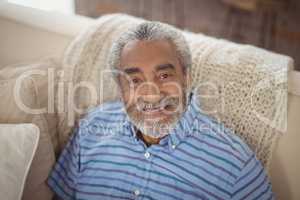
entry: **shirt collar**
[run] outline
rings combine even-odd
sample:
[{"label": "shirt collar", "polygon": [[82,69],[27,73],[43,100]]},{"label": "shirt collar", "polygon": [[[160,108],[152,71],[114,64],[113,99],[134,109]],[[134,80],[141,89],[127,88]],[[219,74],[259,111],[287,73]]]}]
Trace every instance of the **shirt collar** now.
[{"label": "shirt collar", "polygon": [[[199,110],[199,107],[197,99],[197,95],[194,94],[194,92],[189,93],[188,102],[186,109],[182,115],[181,116],[179,120],[170,131],[170,132],[166,137],[162,138],[159,144],[161,145],[165,145],[168,143],[170,147],[172,146],[176,146],[188,136],[190,135],[195,124],[194,123],[196,117]],[[136,133],[135,127],[134,126],[127,114],[126,113],[126,117],[124,119],[124,126],[129,130],[127,133],[137,138]]]}]

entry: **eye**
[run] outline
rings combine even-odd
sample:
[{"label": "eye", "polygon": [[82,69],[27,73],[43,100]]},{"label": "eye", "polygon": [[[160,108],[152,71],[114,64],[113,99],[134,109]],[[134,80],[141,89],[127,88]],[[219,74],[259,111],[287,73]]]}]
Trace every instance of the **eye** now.
[{"label": "eye", "polygon": [[172,75],[167,73],[164,73],[160,74],[159,78],[162,80],[168,79],[168,78]]},{"label": "eye", "polygon": [[132,78],[131,80],[134,85],[135,83],[135,85],[140,83],[141,81],[141,79],[134,77],[136,78]]}]

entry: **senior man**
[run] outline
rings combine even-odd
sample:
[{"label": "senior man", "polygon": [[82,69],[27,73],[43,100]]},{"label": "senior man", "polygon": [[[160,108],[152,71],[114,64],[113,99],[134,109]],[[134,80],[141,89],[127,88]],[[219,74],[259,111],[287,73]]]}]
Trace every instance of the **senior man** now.
[{"label": "senior man", "polygon": [[263,167],[254,154],[245,143],[230,131],[201,112],[198,105],[197,97],[190,88],[191,58],[189,47],[180,31],[168,25],[156,22],[144,22],[124,33],[112,46],[108,62],[118,83],[121,96],[121,100],[105,103],[93,109],[82,119],[57,162],[48,180],[49,185],[60,199],[151,199],[155,200],[228,199],[273,199],[271,187]]}]

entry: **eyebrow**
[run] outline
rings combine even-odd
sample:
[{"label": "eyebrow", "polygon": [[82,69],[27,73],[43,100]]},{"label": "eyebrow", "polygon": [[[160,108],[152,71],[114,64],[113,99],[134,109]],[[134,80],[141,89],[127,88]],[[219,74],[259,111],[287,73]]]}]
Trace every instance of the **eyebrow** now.
[{"label": "eyebrow", "polygon": [[[166,64],[162,64],[158,65],[155,67],[156,71],[171,69],[175,70],[175,68],[173,64],[167,63]],[[129,67],[125,69],[124,68],[124,72],[128,74],[140,73],[142,71],[137,67]]]},{"label": "eyebrow", "polygon": [[138,73],[142,71],[137,67],[130,67],[125,69],[124,68],[124,72],[128,74]]},{"label": "eyebrow", "polygon": [[156,66],[156,71],[165,70],[170,69],[175,70],[175,68],[173,64],[167,63],[165,64],[163,64]]}]

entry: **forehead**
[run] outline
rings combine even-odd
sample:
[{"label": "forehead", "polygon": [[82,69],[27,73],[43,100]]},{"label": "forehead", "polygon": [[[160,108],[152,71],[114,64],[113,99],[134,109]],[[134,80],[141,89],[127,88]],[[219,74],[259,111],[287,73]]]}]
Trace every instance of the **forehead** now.
[{"label": "forehead", "polygon": [[121,53],[121,67],[124,66],[137,66],[152,65],[161,64],[166,62],[173,63],[174,65],[178,62],[177,59],[176,52],[173,44],[167,40],[140,41],[136,41],[131,41],[125,45]]}]

